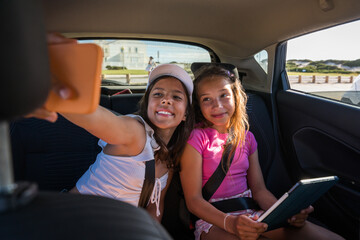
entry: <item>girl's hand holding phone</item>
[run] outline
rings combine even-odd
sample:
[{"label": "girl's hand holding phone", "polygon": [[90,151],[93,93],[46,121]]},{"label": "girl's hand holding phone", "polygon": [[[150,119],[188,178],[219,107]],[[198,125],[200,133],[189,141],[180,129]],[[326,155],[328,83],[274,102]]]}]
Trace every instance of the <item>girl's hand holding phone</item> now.
[{"label": "girl's hand holding phone", "polygon": [[[26,115],[25,117],[28,118],[35,117],[37,118],[46,120],[50,122],[54,122],[56,121],[58,116],[56,112],[51,110],[46,109],[44,106],[40,107],[40,108],[36,109],[31,113]],[[66,100],[69,99],[73,98],[76,94],[73,90],[65,86],[61,85],[61,83],[55,84],[57,83],[53,83],[51,91],[60,99]],[[61,44],[77,44],[77,41],[73,39],[66,38],[60,34],[58,33],[48,33],[46,37],[48,45],[51,46]]]},{"label": "girl's hand holding phone", "polygon": [[63,113],[86,114],[94,112],[99,104],[101,85],[101,75],[103,56],[102,48],[95,44],[90,43],[78,44],[76,40],[72,39],[68,39],[58,34],[50,34],[48,37],[48,44],[51,79],[53,86],[64,86],[70,89],[72,93],[70,97],[66,99],[62,98],[55,92],[51,91],[44,105],[47,110]]},{"label": "girl's hand holding phone", "polygon": [[[27,118],[35,117],[36,118],[46,120],[50,122],[54,122],[57,120],[58,116],[56,112],[48,110],[43,106],[39,108],[34,110],[33,112],[25,116]],[[53,86],[52,90],[56,95],[57,93],[58,97],[64,100],[70,99],[73,93],[69,88],[61,86]]]}]

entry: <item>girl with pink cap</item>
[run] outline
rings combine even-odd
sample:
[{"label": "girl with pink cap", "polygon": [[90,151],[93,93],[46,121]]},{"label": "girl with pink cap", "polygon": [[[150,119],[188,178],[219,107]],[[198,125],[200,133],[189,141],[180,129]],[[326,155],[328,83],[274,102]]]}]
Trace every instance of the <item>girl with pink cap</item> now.
[{"label": "girl with pink cap", "polygon": [[[191,106],[193,86],[192,80],[186,71],[177,65],[169,64],[163,64],[155,68],[150,74],[146,91],[140,102],[140,108],[138,114],[132,115],[118,116],[100,105],[92,114],[77,114],[59,113],[71,122],[83,128],[100,139],[99,144],[102,149],[95,161],[78,181],[75,187],[69,192],[76,193],[98,195],[116,199],[138,206],[144,183],[147,162],[154,160],[155,164],[155,179],[150,198],[143,207],[160,222],[162,215],[164,197],[172,175],[172,171],[176,166],[193,126],[194,116]],[[41,108],[34,112],[31,116],[54,121],[57,117],[56,113]],[[69,94],[58,94],[64,96]]]}]

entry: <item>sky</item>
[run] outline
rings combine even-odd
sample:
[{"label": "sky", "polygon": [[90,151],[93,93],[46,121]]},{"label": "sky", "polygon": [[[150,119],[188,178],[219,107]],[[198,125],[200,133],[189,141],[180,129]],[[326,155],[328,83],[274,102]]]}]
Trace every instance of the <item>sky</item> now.
[{"label": "sky", "polygon": [[360,59],[360,20],[355,22],[346,24],[304,36],[288,41],[287,59],[309,59],[314,61],[331,59],[344,60],[353,60]]}]

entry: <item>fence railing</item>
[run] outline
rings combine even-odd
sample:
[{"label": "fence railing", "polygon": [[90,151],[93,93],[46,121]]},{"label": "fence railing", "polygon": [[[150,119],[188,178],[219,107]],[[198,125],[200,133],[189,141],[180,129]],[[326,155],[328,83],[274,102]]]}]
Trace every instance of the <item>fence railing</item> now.
[{"label": "fence railing", "polygon": [[103,79],[111,79],[120,81],[125,83],[130,84],[130,82],[135,83],[143,82],[147,82],[148,75],[138,75],[136,74],[132,75],[128,73],[126,74],[110,75],[102,74],[101,77]]},{"label": "fence railing", "polygon": [[[130,85],[131,84],[143,83],[147,83],[148,79],[148,75],[146,74],[147,75],[131,74],[127,73],[125,74],[109,75],[105,74],[101,74],[101,78],[103,79],[107,79],[116,80]],[[193,74],[189,74],[189,75],[193,77]]]},{"label": "fence railing", "polygon": [[353,83],[355,77],[353,76],[340,76],[318,75],[288,75],[288,78],[291,83]]}]

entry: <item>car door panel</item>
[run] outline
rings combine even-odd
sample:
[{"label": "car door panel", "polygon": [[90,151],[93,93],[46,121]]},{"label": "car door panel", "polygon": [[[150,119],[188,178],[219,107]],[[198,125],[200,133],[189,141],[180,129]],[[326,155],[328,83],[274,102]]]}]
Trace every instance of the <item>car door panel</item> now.
[{"label": "car door panel", "polygon": [[[277,95],[277,102],[279,121],[279,126],[282,142],[287,150],[288,161],[287,165],[294,178],[316,177],[330,175],[336,175],[341,179],[333,188],[318,201],[314,205],[316,209],[314,215],[322,222],[348,239],[358,239],[359,235],[360,197],[360,129],[358,120],[360,119],[360,108],[346,105],[339,102],[317,97],[299,92],[289,90],[285,91],[279,91]],[[327,217],[330,213],[331,218]]]}]

